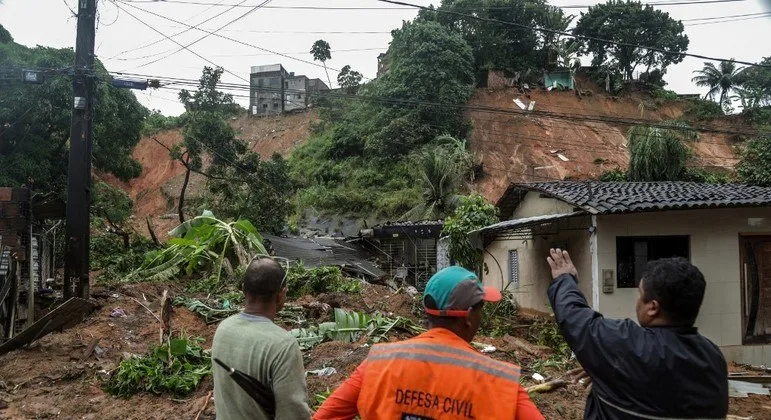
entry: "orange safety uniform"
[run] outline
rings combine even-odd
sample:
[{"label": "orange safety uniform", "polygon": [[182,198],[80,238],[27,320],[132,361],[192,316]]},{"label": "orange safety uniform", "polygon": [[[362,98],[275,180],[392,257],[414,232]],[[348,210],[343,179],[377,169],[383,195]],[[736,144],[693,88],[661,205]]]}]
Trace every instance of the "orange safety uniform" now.
[{"label": "orange safety uniform", "polygon": [[358,413],[363,420],[374,419],[414,420],[441,419],[544,419],[519,382],[520,370],[517,366],[495,360],[478,352],[464,340],[447,329],[434,328],[417,337],[402,342],[374,345],[367,358],[348,381],[330,396],[315,415],[313,420],[351,419]]}]

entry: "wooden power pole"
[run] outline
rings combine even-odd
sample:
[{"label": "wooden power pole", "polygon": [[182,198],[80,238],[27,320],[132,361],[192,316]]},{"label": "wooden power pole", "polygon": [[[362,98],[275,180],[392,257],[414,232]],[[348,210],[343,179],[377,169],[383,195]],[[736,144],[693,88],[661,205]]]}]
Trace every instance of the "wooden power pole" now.
[{"label": "wooden power pole", "polygon": [[66,249],[64,280],[64,295],[65,299],[75,296],[85,299],[89,298],[89,213],[91,194],[91,171],[95,83],[94,59],[96,10],[97,0],[78,0],[78,15],[75,65],[73,79],[73,103],[70,140],[66,213]]}]

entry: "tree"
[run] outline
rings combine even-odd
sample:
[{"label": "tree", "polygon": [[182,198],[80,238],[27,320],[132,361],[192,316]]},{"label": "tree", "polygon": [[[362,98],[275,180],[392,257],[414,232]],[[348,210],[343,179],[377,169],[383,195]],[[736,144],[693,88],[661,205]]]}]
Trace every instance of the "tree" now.
[{"label": "tree", "polygon": [[223,70],[205,67],[199,82],[199,89],[192,94],[186,90],[181,91],[179,95],[180,101],[184,104],[187,111],[186,123],[183,128],[183,141],[175,145],[170,151],[171,157],[180,162],[186,168],[185,177],[180,192],[178,211],[180,223],[185,221],[184,211],[186,190],[188,186],[191,172],[200,173],[211,179],[212,174],[203,171],[203,154],[207,152],[211,157],[209,172],[230,164],[237,159],[238,155],[247,152],[247,146],[235,137],[235,130],[223,119],[232,108],[233,102],[233,97],[216,90]]},{"label": "tree", "polygon": [[437,220],[446,217],[458,207],[461,197],[458,193],[462,185],[464,175],[469,168],[463,168],[452,154],[444,148],[433,148],[422,153],[417,163],[418,183],[421,190],[421,202],[404,215],[402,219],[411,220]]},{"label": "tree", "polygon": [[[37,85],[22,85],[15,71],[13,80],[0,82],[0,169],[0,185],[14,187],[25,185],[39,192],[55,192],[63,196],[66,186],[72,99],[72,84],[65,71],[53,71],[47,74],[44,83]],[[141,167],[131,156],[134,147],[140,139],[140,133],[147,111],[136,99],[131,91],[115,88],[107,83],[99,83],[97,87],[93,125],[94,129],[93,162],[95,171],[110,172],[122,180],[128,180],[140,174]],[[30,48],[10,42],[0,43],[0,64],[17,68],[32,67],[55,69],[67,69],[74,61],[74,52],[70,49],[58,49],[43,47]],[[109,76],[98,60],[95,65],[97,76],[102,80],[109,80]]]},{"label": "tree", "polygon": [[748,142],[741,156],[741,160],[737,168],[737,172],[741,181],[747,184],[767,187],[771,187],[771,136],[764,136],[752,140]]},{"label": "tree", "polygon": [[[604,64],[619,67],[626,80],[633,80],[635,70],[640,66],[644,67],[644,72],[649,73],[653,69],[660,69],[663,73],[669,65],[681,62],[689,44],[689,39],[684,33],[683,23],[672,18],[666,13],[639,2],[631,1],[609,0],[607,3],[589,7],[588,12],[582,14],[573,32],[581,46],[580,54],[593,56],[592,65],[598,67]],[[668,52],[664,53],[641,47],[651,47]]]},{"label": "tree", "polygon": [[239,156],[235,164],[221,167],[215,171],[216,177],[212,177],[208,182],[208,189],[210,193],[210,207],[223,217],[236,219],[245,218],[249,220],[260,230],[278,234],[284,230],[287,217],[294,211],[291,200],[294,194],[294,185],[290,178],[288,165],[281,155],[275,153],[270,160],[262,161],[257,153],[248,152]]},{"label": "tree", "polygon": [[[533,31],[525,27],[536,27],[559,30],[565,30],[572,17],[564,15],[562,9],[548,5],[545,0],[443,0],[438,10],[448,12],[457,12],[457,14],[423,10],[419,13],[418,21],[436,21],[455,33],[459,34],[472,48],[477,82],[482,86],[486,82],[488,69],[502,69],[512,72],[523,72],[529,69],[541,69],[547,66],[549,51],[559,40],[558,36],[545,32]],[[523,26],[495,24],[462,16],[463,14],[518,24]]]},{"label": "tree", "polygon": [[0,26],[0,43],[8,43],[13,42],[13,38],[9,32],[1,25]]},{"label": "tree", "polygon": [[322,62],[328,79],[330,90],[332,87],[331,80],[329,74],[326,64],[326,61],[332,58],[330,46],[328,42],[323,40],[317,40],[312,46],[310,52],[313,56],[314,61],[318,61]]},{"label": "tree", "polygon": [[442,234],[449,237],[449,257],[460,265],[479,274],[487,270],[484,263],[483,251],[474,247],[468,240],[468,233],[498,222],[498,211],[496,207],[489,203],[480,194],[474,194],[461,198],[461,203],[454,213],[445,220]]},{"label": "tree", "polygon": [[741,75],[745,67],[738,67],[733,60],[721,61],[718,69],[713,63],[705,62],[703,68],[693,72],[698,75],[691,79],[698,87],[707,87],[710,89],[704,97],[713,101],[718,96],[718,102],[723,109],[727,111],[731,108],[731,98],[730,93],[736,90],[741,80]]},{"label": "tree", "polygon": [[760,67],[755,66],[746,68],[737,76],[738,82],[741,86],[736,89],[737,90],[744,109],[759,108],[757,107],[771,106],[771,69],[767,66],[771,66],[771,56],[765,58],[758,64],[760,64],[768,67]]},{"label": "tree", "polygon": [[463,39],[435,22],[408,22],[393,32],[393,38],[388,52],[390,63],[389,71],[370,84],[367,94],[396,101],[392,104],[371,104],[365,111],[371,114],[364,117],[359,124],[369,121],[372,132],[365,136],[365,151],[381,156],[400,156],[425,145],[442,133],[463,138],[469,128],[463,114],[463,108],[472,95],[474,86],[473,61],[470,47]]},{"label": "tree", "polygon": [[630,152],[629,181],[671,181],[688,180],[688,171],[686,164],[690,156],[690,151],[683,141],[697,139],[699,135],[694,131],[689,129],[686,124],[679,122],[669,122],[668,125],[672,128],[666,128],[646,126],[636,126],[629,129],[628,138]]},{"label": "tree", "polygon": [[352,94],[357,92],[361,81],[363,77],[361,73],[358,72],[351,69],[350,65],[345,65],[342,69],[338,75],[337,78],[338,85],[349,93]]}]

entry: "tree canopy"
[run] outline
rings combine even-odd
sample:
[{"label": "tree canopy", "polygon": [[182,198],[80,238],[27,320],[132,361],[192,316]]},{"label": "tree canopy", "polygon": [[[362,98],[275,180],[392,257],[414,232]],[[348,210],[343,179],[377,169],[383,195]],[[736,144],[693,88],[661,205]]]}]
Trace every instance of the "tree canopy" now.
[{"label": "tree canopy", "polygon": [[[42,191],[65,192],[69,147],[69,134],[71,118],[72,82],[65,72],[58,70],[70,67],[74,61],[74,52],[70,49],[58,49],[43,47],[30,48],[10,42],[0,42],[0,61],[6,69],[0,82],[0,169],[0,185],[13,187],[23,185]],[[93,161],[95,169],[112,173],[122,180],[127,180],[140,174],[141,166],[130,156],[140,137],[140,133],[147,111],[136,99],[131,91],[115,88],[105,82],[98,82],[95,103]],[[45,82],[37,85],[21,83],[21,69],[26,67],[46,69]],[[101,80],[109,80],[109,76],[97,60],[96,71]]]},{"label": "tree canopy", "polygon": [[[737,89],[744,108],[754,108],[758,107],[771,106],[771,68],[752,66],[744,69],[738,77],[739,89]],[[771,66],[771,56],[764,58],[759,64],[767,66]]]},{"label": "tree canopy", "polygon": [[741,82],[742,74],[745,68],[737,66],[733,60],[719,62],[719,68],[710,62],[705,62],[702,69],[693,72],[697,75],[691,79],[697,86],[710,88],[705,97],[711,100],[717,98],[722,108],[726,109],[730,108],[732,96],[730,94],[738,89]]},{"label": "tree canopy", "polygon": [[[526,27],[535,27],[559,30],[566,30],[573,17],[564,14],[563,10],[557,7],[549,6],[545,0],[443,0],[438,10],[452,12],[457,12],[461,14],[441,13],[425,10],[421,11],[418,19],[436,21],[452,31],[461,35],[472,48],[478,82],[485,83],[488,69],[504,69],[512,72],[541,69],[549,66],[549,52],[555,48],[560,39],[556,34],[534,31]],[[486,22],[459,15],[473,15],[478,17],[523,25],[524,27]]]},{"label": "tree canopy", "polygon": [[321,99],[319,109],[320,122],[312,138],[293,152],[290,162],[294,178],[303,189],[298,197],[301,206],[342,213],[377,213],[391,217],[400,216],[420,202],[420,192],[414,180],[421,176],[416,173],[414,163],[423,150],[430,147],[438,136],[445,134],[464,139],[470,125],[463,116],[463,109],[474,90],[472,50],[462,37],[436,22],[421,20],[403,23],[402,28],[393,31],[393,39],[388,51],[389,71],[377,79],[361,86],[354,97],[338,100],[333,97]]},{"label": "tree canopy", "polygon": [[[658,10],[649,5],[634,1],[609,0],[607,3],[589,7],[587,13],[582,13],[573,32],[581,46],[580,51],[582,55],[592,54],[593,58],[592,65],[615,67],[621,72],[626,80],[634,80],[634,72],[641,68],[646,74],[656,69],[664,73],[669,65],[681,62],[684,57],[681,53],[686,52],[689,42],[682,23],[670,17],[668,13]],[[668,52],[664,53],[641,47],[651,47]]]},{"label": "tree canopy", "polygon": [[748,142],[742,154],[742,158],[737,168],[737,172],[741,181],[748,184],[771,187],[771,136],[759,137]]},{"label": "tree canopy", "polygon": [[[250,151],[247,144],[237,137],[237,133],[225,119],[238,109],[231,96],[217,89],[224,69],[204,67],[198,89],[194,92],[182,91],[178,97],[188,111],[181,119],[183,123],[183,141],[170,150],[171,156],[185,166],[186,172],[181,191],[178,208],[180,221],[184,221],[185,194],[191,171],[206,176],[208,194],[199,200],[204,208],[214,210],[223,217],[237,219],[244,218],[250,220],[258,229],[279,232],[283,229],[286,219],[292,208],[289,199],[293,191],[287,164],[279,154],[264,163],[258,154]],[[208,155],[208,165],[203,159]]]}]

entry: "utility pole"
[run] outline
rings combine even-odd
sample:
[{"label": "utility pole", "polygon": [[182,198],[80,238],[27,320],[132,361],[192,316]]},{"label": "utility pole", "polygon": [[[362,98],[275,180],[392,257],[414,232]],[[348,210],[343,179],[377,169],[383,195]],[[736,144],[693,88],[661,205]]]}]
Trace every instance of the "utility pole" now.
[{"label": "utility pole", "polygon": [[77,297],[88,299],[89,295],[89,216],[91,185],[91,169],[93,134],[94,96],[95,90],[94,57],[96,11],[96,0],[78,0],[78,16],[75,65],[73,79],[73,104],[71,125],[66,212],[66,249],[64,280],[64,298]]}]

